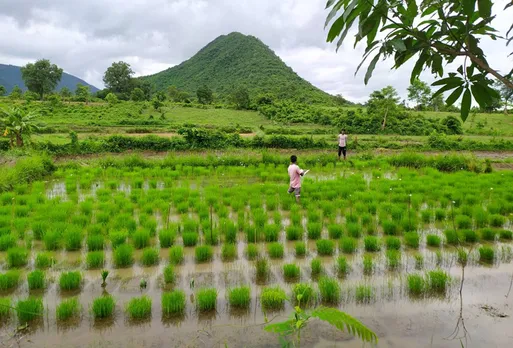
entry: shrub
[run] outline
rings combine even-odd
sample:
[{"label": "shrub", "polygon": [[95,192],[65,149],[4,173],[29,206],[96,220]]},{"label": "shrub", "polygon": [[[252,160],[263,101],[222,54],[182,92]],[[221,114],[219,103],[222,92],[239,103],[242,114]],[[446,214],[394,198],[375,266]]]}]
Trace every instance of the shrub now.
[{"label": "shrub", "polygon": [[320,238],[321,236],[322,228],[322,224],[317,222],[309,222],[307,225],[307,229],[308,239],[316,240]]},{"label": "shrub", "polygon": [[322,263],[320,259],[316,258],[311,260],[311,273],[312,277],[318,276],[318,275],[322,273],[323,269]]},{"label": "shrub", "polygon": [[339,277],[345,277],[350,271],[350,267],[346,257],[342,256],[339,256],[337,259],[336,264],[337,272]]},{"label": "shrub", "polygon": [[176,265],[181,264],[184,260],[184,251],[182,246],[178,246],[176,245],[171,247],[169,253],[170,263]]},{"label": "shrub", "polygon": [[259,250],[258,245],[254,244],[248,244],[246,248],[246,252],[245,253],[248,260],[253,260],[259,257]]},{"label": "shrub", "polygon": [[284,254],[284,247],[281,243],[277,242],[273,242],[275,243],[271,243],[267,246],[269,257],[273,259],[283,258]]},{"label": "shrub", "polygon": [[342,226],[337,224],[331,224],[329,225],[328,226],[328,234],[330,239],[338,239],[342,237],[343,231]]},{"label": "shrub", "polygon": [[321,300],[325,303],[333,304],[337,304],[340,300],[340,286],[337,280],[332,278],[326,277],[322,277],[318,283]]},{"label": "shrub", "polygon": [[397,237],[393,236],[388,236],[385,238],[385,242],[387,250],[400,250],[401,246],[401,239]]},{"label": "shrub", "polygon": [[159,250],[154,248],[147,248],[143,250],[141,260],[142,264],[147,267],[150,266],[157,265],[159,262],[160,257]]},{"label": "shrub", "polygon": [[57,307],[56,310],[56,316],[57,320],[61,321],[65,321],[70,319],[70,318],[78,316],[80,312],[80,303],[77,297],[73,297],[62,301]]},{"label": "shrub", "polygon": [[242,286],[239,287],[228,289],[228,300],[231,307],[238,308],[248,308],[250,303],[251,291],[249,286]]},{"label": "shrub", "polygon": [[420,295],[424,292],[426,288],[426,284],[424,279],[421,275],[415,274],[409,274],[407,277],[408,290],[411,295],[416,295],[416,296]]},{"label": "shrub", "polygon": [[113,297],[109,295],[101,296],[94,299],[92,306],[92,311],[94,319],[102,319],[111,317],[113,314],[115,306],[115,302]]},{"label": "shrub", "polygon": [[213,251],[212,247],[207,245],[202,245],[204,246],[199,246],[195,248],[195,259],[197,263],[201,263],[211,261],[213,257]]},{"label": "shrub", "polygon": [[137,249],[142,249],[147,247],[150,245],[150,241],[151,237],[150,232],[147,230],[138,230],[132,235],[132,239],[134,247]]},{"label": "shrub", "polygon": [[323,239],[324,240],[318,240],[316,243],[317,251],[318,255],[324,256],[333,255],[335,247],[335,243],[331,240],[327,240]]},{"label": "shrub", "polygon": [[98,269],[103,267],[105,262],[105,256],[103,251],[91,251],[93,252],[88,252],[86,258],[86,264],[88,269]]},{"label": "shrub", "polygon": [[216,308],[217,300],[217,290],[214,288],[205,288],[207,289],[203,289],[199,290],[196,294],[196,297],[197,309],[202,312],[208,311],[217,309]]},{"label": "shrub", "polygon": [[236,259],[237,257],[237,246],[234,244],[223,244],[221,252],[221,256],[223,261],[232,261]]},{"label": "shrub", "polygon": [[76,271],[72,271],[68,272],[65,272],[61,273],[59,280],[59,285],[61,290],[66,291],[76,290],[80,288],[80,285],[82,280],[82,276],[80,272]]},{"label": "shrub", "polygon": [[298,226],[290,225],[292,226],[288,226],[286,230],[286,236],[287,240],[292,241],[299,240],[301,239],[303,235],[303,231],[302,227]]},{"label": "shrub", "polygon": [[427,277],[427,284],[430,291],[442,293],[443,292],[445,292],[450,279],[450,277],[445,271],[438,269],[437,270],[433,270],[428,272]]},{"label": "shrub", "polygon": [[310,284],[304,283],[296,283],[292,288],[292,292],[294,296],[293,300],[297,303],[298,301],[298,296],[300,296],[301,307],[304,305],[308,305],[315,301],[315,293],[313,288]]},{"label": "shrub", "polygon": [[129,315],[130,319],[145,319],[151,317],[151,313],[152,301],[148,296],[142,296],[140,297],[132,298],[127,305],[126,310]]},{"label": "shrub", "polygon": [[30,290],[34,290],[45,289],[46,277],[44,272],[40,270],[36,270],[31,272],[27,275],[28,286]]},{"label": "shrub", "polygon": [[37,319],[41,319],[43,315],[44,311],[43,300],[40,298],[30,297],[25,300],[21,300],[17,302],[16,309],[17,314],[20,324],[24,324]]},{"label": "shrub", "polygon": [[0,274],[0,291],[4,291],[13,289],[18,286],[19,281],[20,277],[20,272],[18,271],[11,270]]},{"label": "shrub", "polygon": [[426,238],[427,245],[433,247],[440,247],[441,243],[441,238],[438,236],[433,234],[429,234]]},{"label": "shrub", "polygon": [[419,247],[420,241],[420,237],[418,233],[416,232],[406,232],[404,235],[404,241],[407,246],[413,249],[418,249]]},{"label": "shrub", "polygon": [[490,228],[484,228],[479,231],[480,233],[481,239],[482,239],[486,241],[493,241],[495,240],[498,232]]},{"label": "shrub", "polygon": [[284,264],[283,267],[284,276],[285,280],[290,281],[294,280],[299,279],[300,275],[300,267],[294,264]]},{"label": "shrub", "polygon": [[182,235],[183,243],[185,247],[191,247],[196,246],[196,245],[198,241],[198,234],[195,232],[189,232],[185,233],[185,231]]},{"label": "shrub", "polygon": [[90,235],[87,237],[87,241],[86,243],[89,251],[99,251],[104,249],[104,237],[101,235]]},{"label": "shrub", "polygon": [[489,246],[481,246],[479,249],[480,261],[485,263],[492,264],[493,264],[494,260],[495,254],[494,248],[493,248]]},{"label": "shrub", "polygon": [[267,287],[262,290],[260,298],[261,303],[264,310],[276,310],[282,308],[287,297],[285,291],[279,287]]},{"label": "shrub", "polygon": [[7,264],[9,268],[17,268],[26,266],[28,262],[28,253],[27,249],[18,247],[16,247],[8,249],[7,254]]},{"label": "shrub", "polygon": [[355,238],[349,237],[343,237],[341,238],[339,247],[342,252],[348,254],[357,252],[356,251],[358,246],[358,242]]},{"label": "shrub", "polygon": [[380,241],[377,237],[373,236],[366,236],[364,239],[364,247],[366,251],[371,252],[376,252],[380,250]]},{"label": "shrub", "polygon": [[133,264],[134,260],[134,255],[133,257],[134,250],[132,246],[127,244],[121,244],[123,245],[119,245],[116,249],[114,249],[113,255],[113,259],[115,267],[120,268],[124,268],[129,267]]},{"label": "shrub", "polygon": [[167,292],[163,293],[161,299],[161,303],[163,315],[168,317],[175,315],[180,315],[184,313],[186,305],[186,297],[184,292],[180,290],[173,290],[175,291]]},{"label": "shrub", "polygon": [[[473,230],[462,230],[461,233],[463,241],[467,243],[476,243],[478,240],[479,239],[477,233]],[[457,240],[455,243],[454,238],[454,236],[451,236],[451,241],[453,244],[457,244]]]},{"label": "shrub", "polygon": [[490,225],[493,227],[503,227],[506,222],[506,218],[504,216],[497,214],[493,214],[489,216]]}]

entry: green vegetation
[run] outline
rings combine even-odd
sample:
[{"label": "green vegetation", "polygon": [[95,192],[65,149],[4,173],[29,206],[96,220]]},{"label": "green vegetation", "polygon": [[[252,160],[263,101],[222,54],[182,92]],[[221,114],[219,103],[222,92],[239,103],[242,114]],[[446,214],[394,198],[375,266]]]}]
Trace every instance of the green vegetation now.
[{"label": "green vegetation", "polygon": [[277,310],[282,309],[287,298],[286,294],[284,290],[277,286],[275,287],[267,287],[262,290],[260,297],[260,301],[264,310]]},{"label": "green vegetation", "polygon": [[92,309],[92,314],[95,319],[103,319],[112,317],[115,307],[115,302],[113,297],[109,295],[105,295],[96,298],[93,300]]},{"label": "green vegetation", "polygon": [[232,261],[236,259],[237,257],[237,249],[236,245],[232,244],[223,244],[221,252],[221,257],[223,261]]},{"label": "green vegetation", "polygon": [[427,274],[427,286],[429,290],[434,292],[441,293],[445,293],[446,290],[448,285],[451,278],[450,277],[445,271],[441,270],[432,270],[434,271],[429,271]]},{"label": "green vegetation", "polygon": [[302,305],[307,305],[312,304],[314,303],[316,299],[316,295],[314,289],[311,284],[305,283],[296,283],[292,288],[292,292],[294,301],[299,302],[298,298],[299,298],[300,295],[300,301]]},{"label": "green vegetation", "polygon": [[417,296],[423,294],[426,288],[426,283],[425,278],[418,274],[409,274],[407,278],[407,282],[408,288],[409,293]]},{"label": "green vegetation", "polygon": [[11,315],[11,309],[12,305],[11,303],[11,299],[7,297],[1,297],[0,300],[0,321],[4,322],[8,320]]},{"label": "green vegetation", "polygon": [[368,285],[358,285],[355,289],[355,296],[356,302],[361,303],[370,303],[375,297],[375,291],[373,287]]},{"label": "green vegetation", "polygon": [[284,277],[286,281],[292,281],[296,280],[300,278],[300,267],[295,264],[284,264],[283,267],[283,271]]},{"label": "green vegetation", "polygon": [[347,254],[351,254],[356,252],[358,246],[358,242],[356,239],[349,237],[343,237],[340,241],[340,245],[339,247],[342,252]]},{"label": "green vegetation", "polygon": [[324,256],[328,256],[333,255],[335,249],[335,245],[334,241],[330,240],[318,240],[316,243],[317,251],[318,255]]},{"label": "green vegetation", "polygon": [[267,245],[268,253],[270,258],[275,259],[283,258],[284,254],[284,245],[278,242],[274,242]]},{"label": "green vegetation", "polygon": [[73,297],[62,301],[56,308],[56,316],[57,320],[62,321],[66,321],[73,317],[75,317],[79,315],[81,308],[80,303],[77,297]]},{"label": "green vegetation", "polygon": [[153,266],[158,264],[160,259],[159,250],[154,248],[148,248],[144,249],[142,254],[141,261],[142,265],[147,267],[149,266]]},{"label": "green vegetation", "polygon": [[36,270],[27,274],[27,278],[28,286],[30,290],[37,290],[44,289],[46,285],[46,276],[44,272],[40,270]]},{"label": "green vegetation", "polygon": [[166,284],[174,284],[176,281],[177,276],[176,273],[174,266],[171,264],[165,267],[163,271],[164,280]]},{"label": "green vegetation", "polygon": [[213,251],[212,247],[207,245],[202,245],[204,246],[199,246],[195,248],[195,259],[197,263],[202,263],[207,262],[212,260],[213,256]]},{"label": "green vegetation", "polygon": [[105,263],[105,255],[103,251],[91,251],[93,252],[88,252],[86,258],[86,264],[88,269],[99,269],[103,267]]},{"label": "green vegetation", "polygon": [[176,290],[169,292],[165,292],[162,294],[161,303],[163,315],[167,317],[184,314],[186,305],[186,300],[185,293],[180,290]]},{"label": "green vegetation", "polygon": [[240,287],[228,289],[228,300],[231,307],[236,308],[248,308],[250,303],[251,290],[249,286],[242,286]]},{"label": "green vegetation", "polygon": [[62,272],[59,278],[59,285],[61,290],[67,291],[76,290],[80,288],[82,280],[82,275],[80,272],[76,271],[72,271],[68,272]]},{"label": "green vegetation", "polygon": [[336,261],[336,266],[337,272],[339,277],[345,277],[350,271],[350,266],[345,256],[339,256]]},{"label": "green vegetation", "polygon": [[118,268],[124,268],[129,267],[133,264],[134,260],[134,256],[133,255],[134,251],[132,246],[127,244],[123,244],[121,245],[120,245],[114,249],[113,256],[114,265]]},{"label": "green vegetation", "polygon": [[325,303],[331,304],[335,304],[339,303],[341,295],[341,291],[340,286],[337,279],[326,277],[321,277],[318,283],[321,300]]},{"label": "green vegetation", "polygon": [[311,260],[311,273],[312,277],[315,277],[319,275],[323,272],[323,267],[322,262],[320,259],[316,258]]},{"label": "green vegetation", "polygon": [[253,260],[259,257],[260,253],[258,246],[254,244],[248,244],[245,253],[248,260]]},{"label": "green vegetation", "polygon": [[184,251],[182,246],[172,246],[170,249],[169,253],[170,263],[176,265],[180,264],[183,262],[184,258]]},{"label": "green vegetation", "polygon": [[295,253],[296,257],[301,257],[305,256],[307,252],[307,248],[305,243],[303,242],[296,242],[295,245]]},{"label": "green vegetation", "polygon": [[126,307],[126,311],[131,319],[146,319],[151,317],[151,313],[152,301],[148,296],[142,296],[140,297],[132,298],[128,303]]},{"label": "green vegetation", "polygon": [[196,292],[196,297],[197,309],[201,312],[205,312],[217,309],[216,308],[217,302],[217,290],[214,288],[205,288],[207,289],[202,289]]},{"label": "green vegetation", "polygon": [[43,300],[40,298],[30,297],[25,300],[19,300],[16,305],[16,311],[18,319],[21,324],[25,324],[30,322],[34,320],[42,319],[44,312]]},{"label": "green vegetation", "polygon": [[13,289],[18,286],[19,281],[21,275],[19,271],[11,270],[0,274],[0,290],[2,291],[9,290]]},{"label": "green vegetation", "polygon": [[484,245],[485,246],[482,246],[478,249],[480,258],[480,261],[485,263],[492,264],[493,264],[495,256],[495,251],[493,247],[488,246]]},{"label": "green vegetation", "polygon": [[268,278],[270,269],[269,268],[269,264],[267,259],[263,258],[258,258],[256,261],[255,265],[256,269],[256,275],[257,279],[262,280],[264,280]]},{"label": "green vegetation", "polygon": [[24,248],[15,247],[7,250],[7,264],[9,268],[18,268],[26,266],[28,262],[28,255],[29,255],[28,251]]}]

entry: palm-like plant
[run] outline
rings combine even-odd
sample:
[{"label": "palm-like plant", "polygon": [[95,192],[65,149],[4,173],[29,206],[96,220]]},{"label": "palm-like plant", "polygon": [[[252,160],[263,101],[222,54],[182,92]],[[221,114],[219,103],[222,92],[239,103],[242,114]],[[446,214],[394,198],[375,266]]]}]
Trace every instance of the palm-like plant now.
[{"label": "palm-like plant", "polygon": [[23,136],[30,136],[35,131],[39,130],[39,126],[35,122],[36,114],[30,112],[26,112],[18,107],[14,107],[8,110],[0,110],[0,130],[2,135],[10,138],[11,147],[14,147],[16,141],[16,147],[23,147],[24,143]]}]

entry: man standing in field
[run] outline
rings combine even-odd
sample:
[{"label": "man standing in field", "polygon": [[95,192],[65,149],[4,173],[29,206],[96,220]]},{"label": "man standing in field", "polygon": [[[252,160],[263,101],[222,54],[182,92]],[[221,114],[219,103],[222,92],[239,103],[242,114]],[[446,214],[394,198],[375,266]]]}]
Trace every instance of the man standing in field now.
[{"label": "man standing in field", "polygon": [[288,168],[288,172],[290,179],[290,185],[288,191],[289,194],[294,193],[297,203],[300,203],[301,183],[301,177],[309,171],[301,170],[297,164],[297,156],[293,155],[291,157],[291,163]]},{"label": "man standing in field", "polygon": [[340,132],[340,133],[338,136],[338,143],[339,147],[338,152],[338,160],[340,161],[341,156],[343,153],[344,160],[346,160],[347,144],[347,134],[346,134],[344,129],[343,128]]}]

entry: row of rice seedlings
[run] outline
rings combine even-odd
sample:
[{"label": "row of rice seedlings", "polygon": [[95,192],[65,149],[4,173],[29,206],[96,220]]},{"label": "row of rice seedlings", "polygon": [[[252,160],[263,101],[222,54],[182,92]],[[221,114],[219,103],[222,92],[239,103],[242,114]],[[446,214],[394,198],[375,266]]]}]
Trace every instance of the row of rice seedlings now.
[{"label": "row of rice seedlings", "polygon": [[410,294],[416,296],[430,294],[432,293],[437,294],[445,294],[446,290],[450,284],[451,278],[446,272],[440,269],[436,269],[428,272],[423,276],[419,274],[409,274],[407,277],[407,284],[408,290]]}]

